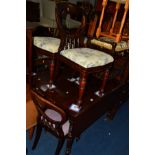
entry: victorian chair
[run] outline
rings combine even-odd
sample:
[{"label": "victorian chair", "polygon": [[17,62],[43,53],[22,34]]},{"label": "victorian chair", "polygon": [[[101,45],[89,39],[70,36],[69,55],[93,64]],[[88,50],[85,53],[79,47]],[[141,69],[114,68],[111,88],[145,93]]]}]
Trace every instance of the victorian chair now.
[{"label": "victorian chair", "polygon": [[[58,58],[58,62],[62,62],[67,65],[71,67],[76,71],[80,73],[79,92],[79,93],[76,104],[74,104],[75,109],[80,110],[82,102],[82,99],[87,81],[88,74],[92,73],[103,72],[106,70],[103,79],[102,84],[100,89],[96,94],[101,97],[104,95],[104,91],[109,72],[109,68],[111,67],[113,60],[114,60],[112,56],[101,51],[88,48],[84,47],[84,41],[85,21],[86,17],[85,16],[84,10],[76,5],[68,3],[57,3],[56,8],[56,15],[57,27],[60,32],[61,36],[62,44],[65,48],[65,49],[60,51]],[[76,18],[77,20],[81,15],[81,23],[79,27],[75,28],[70,28],[66,26],[65,25],[64,18],[69,14],[71,18],[72,17]],[[62,50],[61,46],[60,47]]]},{"label": "victorian chair", "polygon": [[53,83],[54,77],[53,78],[54,74],[54,71],[56,60],[57,55],[60,44],[60,39],[55,37],[39,36],[34,36],[33,41],[33,46],[34,44],[33,48],[37,56],[34,60],[34,63],[33,64],[37,62],[39,62],[41,64],[47,64],[49,66],[50,74],[49,82],[46,85],[45,83],[45,87],[47,87],[47,89],[51,89],[55,88],[54,81]]},{"label": "victorian chair", "polygon": [[55,88],[54,82],[53,81],[54,79],[53,74],[54,76],[54,71],[56,60],[58,49],[60,44],[60,40],[58,37],[57,27],[55,17],[55,8],[56,2],[47,0],[40,0],[40,20],[39,25],[35,32],[34,31],[33,44],[34,53],[37,55],[33,62],[35,70],[36,74],[37,73],[36,68],[37,65],[35,64],[39,64],[38,66],[48,66],[50,73],[49,83],[48,81],[47,84],[42,85],[42,86],[45,90],[47,89],[51,89]]},{"label": "victorian chair", "polygon": [[59,139],[57,147],[55,151],[55,155],[59,155],[60,152],[65,140],[66,135],[67,136],[69,129],[69,122],[67,119],[66,113],[63,110],[52,103],[44,98],[44,97],[32,90],[31,91],[32,98],[38,112],[37,125],[36,133],[34,141],[32,148],[34,150],[36,147],[40,138],[42,130],[42,128],[44,128],[55,136]]},{"label": "victorian chair", "polygon": [[[33,62],[39,62],[39,64],[48,64],[50,72],[50,79],[48,83],[42,86],[44,90],[50,89],[54,89],[56,87],[54,84],[54,75],[55,65],[57,61],[57,55],[58,51],[62,50],[67,43],[67,42],[71,42],[67,39],[70,37],[66,37],[71,34],[69,33],[65,33],[66,38],[63,37],[64,34],[62,30],[61,32],[61,28],[57,30],[57,26],[58,25],[54,24],[54,28],[56,28],[56,31],[54,31],[53,35],[49,33],[51,35],[49,36],[37,36],[37,35],[33,37],[33,41],[34,49],[35,53],[37,54],[39,59],[35,59],[38,60]],[[52,15],[53,9],[55,10],[55,6],[56,5],[52,6],[51,5],[52,2],[48,2],[50,6],[46,6],[47,5],[45,2],[47,1],[41,3],[43,9],[45,10],[42,10],[42,15],[49,15],[48,21],[52,21],[51,22],[57,17],[50,16],[50,11]],[[81,24],[80,21],[70,18],[72,17],[67,16],[66,21],[66,23],[67,27],[72,28],[76,28]],[[52,25],[51,24],[47,25],[46,24],[42,26],[45,26],[51,28]],[[54,15],[55,13],[55,11],[54,10]],[[55,2],[52,3],[54,3],[55,5]],[[68,4],[67,1],[66,3]],[[47,7],[47,11],[46,8],[46,7]],[[50,32],[52,31],[48,31]]]}]

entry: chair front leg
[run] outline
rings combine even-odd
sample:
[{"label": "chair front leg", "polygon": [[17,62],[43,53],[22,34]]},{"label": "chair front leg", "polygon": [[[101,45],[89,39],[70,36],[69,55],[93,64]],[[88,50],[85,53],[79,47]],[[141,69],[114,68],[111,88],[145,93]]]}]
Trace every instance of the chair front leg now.
[{"label": "chair front leg", "polygon": [[67,136],[66,148],[65,155],[70,155],[71,153],[72,146],[74,141],[75,137],[74,138],[72,134],[73,126],[73,121],[71,120],[69,120],[70,122],[69,132]]},{"label": "chair front leg", "polygon": [[82,98],[84,93],[87,80],[87,74],[86,73],[82,73],[80,76],[80,80],[79,91],[79,95],[77,103],[77,104],[80,108],[82,102]]},{"label": "chair front leg", "polygon": [[59,155],[60,152],[64,143],[65,139],[64,137],[62,138],[60,138],[58,142],[57,149],[56,147],[55,155]]},{"label": "chair front leg", "polygon": [[50,84],[53,84],[53,80],[54,70],[55,63],[54,65],[54,60],[52,60],[50,64]]},{"label": "chair front leg", "polygon": [[99,91],[99,96],[102,97],[104,95],[106,83],[107,83],[107,79],[109,78],[109,74],[110,70],[109,72],[110,68],[107,68],[104,75],[102,82],[101,87]]},{"label": "chair front leg", "polygon": [[42,130],[42,126],[39,124],[38,123],[37,127],[35,139],[32,147],[33,151],[35,149],[37,145],[41,135]]}]

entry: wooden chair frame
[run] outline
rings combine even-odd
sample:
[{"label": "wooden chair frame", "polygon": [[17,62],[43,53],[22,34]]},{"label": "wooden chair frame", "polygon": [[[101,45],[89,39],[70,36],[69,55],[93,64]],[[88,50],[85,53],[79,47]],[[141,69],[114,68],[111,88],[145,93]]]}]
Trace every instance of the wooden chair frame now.
[{"label": "wooden chair frame", "polygon": [[[62,49],[62,45],[65,47],[66,42],[69,43],[66,41],[67,39],[71,40],[71,44],[74,39],[75,43],[72,47],[71,45],[70,48],[83,47],[84,47],[83,33],[85,29],[86,24],[85,21],[86,17],[85,16],[84,10],[76,5],[68,3],[58,3],[56,9],[56,19],[59,31],[60,31],[61,39],[64,41],[60,42],[63,44],[59,47]],[[101,72],[103,71],[104,73],[104,69],[106,70],[104,75],[101,87],[99,91],[100,96],[101,98],[104,91],[107,79],[108,79],[109,71],[109,70],[112,66],[112,63],[108,64],[104,66],[101,66],[89,68],[85,68],[68,59],[63,56],[59,54],[58,59],[58,63],[62,62],[68,65],[76,71],[78,71],[80,74],[79,94],[78,98],[76,102],[77,105],[80,109],[82,104],[82,99],[87,81],[88,74],[93,73]],[[62,25],[61,17],[64,15],[62,14],[66,15],[67,13],[78,16],[81,12],[82,16],[82,19],[80,27],[75,29],[68,29]],[[79,39],[79,44],[77,44],[77,40]]]},{"label": "wooden chair frame", "polygon": [[105,10],[107,5],[108,0],[103,0],[102,2],[102,6],[103,6],[100,18],[98,27],[96,32],[96,36],[97,38],[101,36],[103,36],[115,39],[116,42],[120,42],[121,39],[126,39],[127,41],[128,37],[129,36],[122,35],[122,31],[125,23],[125,18],[126,20],[127,13],[129,9],[129,0],[126,0],[124,7],[124,12],[123,17],[121,21],[121,25],[120,26],[119,31],[120,32],[116,33],[113,32],[117,17],[119,9],[120,9],[120,4],[121,6],[120,0],[117,0],[115,13],[114,16],[112,23],[112,28],[111,26],[110,32],[107,33],[107,32],[102,31],[102,25],[104,17]]},{"label": "wooden chair frame", "polygon": [[[31,94],[33,101],[34,102],[38,112],[38,122],[37,127],[36,134],[32,148],[33,149],[35,149],[37,145],[41,135],[42,130],[42,126],[43,127],[48,131],[58,138],[59,139],[57,147],[55,153],[55,155],[59,155],[61,149],[63,145],[65,140],[65,136],[62,130],[62,125],[67,121],[67,117],[65,112],[60,108],[44,98],[44,97],[39,94],[38,95],[35,91],[31,90]],[[47,117],[44,112],[45,112],[46,109],[51,109],[57,112],[61,115],[61,121],[56,121]],[[51,125],[50,127],[48,123],[49,122],[53,125],[54,123],[55,127],[54,129]],[[41,117],[45,117],[44,118],[42,121]],[[43,120],[46,119],[47,121],[47,122]]]}]

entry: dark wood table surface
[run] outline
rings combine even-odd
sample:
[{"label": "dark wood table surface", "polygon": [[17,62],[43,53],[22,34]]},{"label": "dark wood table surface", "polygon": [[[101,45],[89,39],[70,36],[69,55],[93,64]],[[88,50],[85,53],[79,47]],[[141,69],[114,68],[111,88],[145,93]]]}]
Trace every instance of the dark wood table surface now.
[{"label": "dark wood table surface", "polygon": [[45,97],[53,103],[65,110],[68,115],[70,123],[69,133],[67,138],[66,155],[69,155],[71,151],[72,145],[75,138],[79,138],[82,133],[92,124],[98,119],[106,113],[109,114],[114,115],[117,110],[118,107],[127,99],[128,99],[129,93],[129,87],[128,82],[124,83],[119,83],[121,82],[114,79],[109,81],[106,88],[106,92],[104,96],[102,97],[98,97],[95,93],[100,87],[100,85],[101,81],[95,77],[91,76],[89,77],[85,93],[83,98],[82,107],[80,111],[79,112],[75,112],[71,110],[70,111],[70,106],[72,103],[76,103],[76,101],[78,93],[78,86],[76,83],[68,81],[66,77],[62,75],[58,77],[55,83],[57,87],[53,90],[48,91],[44,92],[39,89],[38,91],[42,93]]}]

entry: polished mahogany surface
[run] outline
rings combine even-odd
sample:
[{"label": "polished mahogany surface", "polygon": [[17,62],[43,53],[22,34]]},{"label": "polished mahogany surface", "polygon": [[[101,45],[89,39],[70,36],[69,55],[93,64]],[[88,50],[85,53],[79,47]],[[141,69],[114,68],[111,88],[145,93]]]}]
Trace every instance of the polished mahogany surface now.
[{"label": "polished mahogany surface", "polygon": [[112,118],[117,110],[118,107],[127,99],[129,94],[128,89],[128,82],[122,82],[118,81],[115,79],[110,79],[107,84],[105,92],[105,94],[102,98],[94,94],[99,88],[101,82],[102,81],[94,76],[90,76],[88,80],[88,84],[83,98],[83,102],[81,110],[79,112],[75,112],[69,109],[71,104],[76,102],[77,97],[78,93],[78,89],[79,85],[74,82],[70,82],[68,79],[70,78],[69,71],[62,71],[62,73],[57,77],[56,84],[56,88],[52,90],[43,91],[41,90],[38,82],[33,85],[33,89],[49,100],[53,103],[62,108],[67,114],[71,123],[68,136],[67,141],[66,155],[70,153],[72,144],[74,139],[79,137],[84,130],[86,129],[94,122],[104,114],[106,113]]}]

